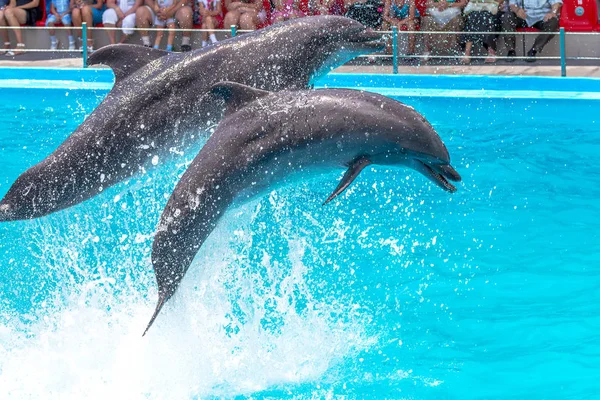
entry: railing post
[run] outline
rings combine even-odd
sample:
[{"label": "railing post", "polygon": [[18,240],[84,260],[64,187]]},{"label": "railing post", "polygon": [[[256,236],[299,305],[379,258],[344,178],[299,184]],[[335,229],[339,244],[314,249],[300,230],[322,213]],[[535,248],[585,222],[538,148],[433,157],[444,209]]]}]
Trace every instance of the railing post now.
[{"label": "railing post", "polygon": [[392,29],[393,38],[392,36],[393,41],[392,45],[393,49],[393,73],[396,74],[398,73],[398,56],[397,52],[398,42],[398,30],[396,26],[393,26]]},{"label": "railing post", "polygon": [[237,33],[236,27],[235,25],[231,25],[231,36],[234,37],[236,36],[236,31]]},{"label": "railing post", "polygon": [[83,56],[83,68],[87,68],[87,23],[83,21],[82,26],[82,36]]},{"label": "railing post", "polygon": [[561,69],[561,74],[562,78],[567,76],[566,69],[566,58],[565,37],[565,31],[564,27],[560,27],[560,47]]}]

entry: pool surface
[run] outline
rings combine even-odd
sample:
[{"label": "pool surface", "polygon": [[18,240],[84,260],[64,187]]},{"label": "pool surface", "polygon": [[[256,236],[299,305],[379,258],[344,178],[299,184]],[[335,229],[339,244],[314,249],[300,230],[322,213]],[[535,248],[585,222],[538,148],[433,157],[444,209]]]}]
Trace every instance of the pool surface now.
[{"label": "pool surface", "polygon": [[[350,189],[329,205],[321,206],[343,174],[343,169],[278,190],[228,212],[202,248],[174,300],[167,305],[147,337],[140,337],[157,301],[150,256],[152,235],[168,196],[194,154],[188,154],[112,188],[85,203],[38,220],[0,224],[0,399],[39,399],[124,398],[128,399],[285,398],[504,399],[596,399],[600,389],[600,178],[600,80],[561,78],[503,78],[422,76],[330,75],[317,86],[359,87],[388,95],[415,107],[432,123],[448,147],[454,165],[463,178],[455,194],[447,194],[413,170],[375,166],[366,168]],[[0,156],[4,164],[0,176],[0,195],[4,195],[18,175],[53,151],[100,102],[112,85],[108,70],[0,70]]]}]

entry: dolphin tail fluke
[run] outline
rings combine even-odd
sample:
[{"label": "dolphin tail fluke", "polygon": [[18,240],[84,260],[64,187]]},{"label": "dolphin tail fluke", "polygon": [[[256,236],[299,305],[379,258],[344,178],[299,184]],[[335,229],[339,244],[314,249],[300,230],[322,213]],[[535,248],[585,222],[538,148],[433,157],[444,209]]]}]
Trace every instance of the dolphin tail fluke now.
[{"label": "dolphin tail fluke", "polygon": [[365,167],[372,163],[366,156],[362,156],[352,161],[342,179],[337,186],[331,195],[327,199],[323,204],[324,205],[328,203],[348,188],[353,181]]},{"label": "dolphin tail fluke", "polygon": [[164,305],[168,299],[168,296],[164,294],[160,295],[159,294],[159,298],[158,303],[154,312],[149,322],[147,327],[144,332],[142,336],[146,336],[145,335],[153,324],[161,310]]}]

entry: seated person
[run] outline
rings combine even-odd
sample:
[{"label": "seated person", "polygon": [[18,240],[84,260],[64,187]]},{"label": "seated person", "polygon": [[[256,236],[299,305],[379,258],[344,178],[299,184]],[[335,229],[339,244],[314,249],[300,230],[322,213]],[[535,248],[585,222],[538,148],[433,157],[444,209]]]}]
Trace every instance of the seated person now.
[{"label": "seated person", "polygon": [[[50,12],[46,20],[46,25],[49,29],[49,33],[51,42],[50,50],[56,50],[59,46],[59,41],[56,39],[54,27],[56,23],[62,23],[65,27],[69,27],[72,25],[70,4],[70,0],[50,0]],[[76,50],[74,38],[71,29],[68,29],[69,50],[73,51]]]},{"label": "seated person", "polygon": [[[90,27],[102,23],[102,17],[105,7],[104,0],[71,0],[72,17],[73,25],[76,27],[81,27],[83,22],[86,22],[87,26]],[[88,33],[87,46],[89,52],[93,51],[93,41],[91,33]],[[81,29],[75,30],[78,34],[79,39],[81,42]]]},{"label": "seated person", "polygon": [[379,29],[383,21],[382,15],[383,9],[383,3],[379,0],[345,0],[345,4],[347,11],[345,15],[347,17],[355,20],[370,28]]},{"label": "seated person", "polygon": [[[516,28],[533,27],[545,32],[557,32],[559,29],[559,20],[560,10],[562,6],[562,0],[509,0],[509,11],[504,14],[502,18],[502,32],[515,32]],[[542,51],[543,47],[551,40],[553,35],[549,34],[541,34],[536,37],[533,47],[527,53],[528,61],[534,61],[537,53]],[[505,35],[505,44],[508,50],[507,57],[515,57],[515,34]]]},{"label": "seated person", "polygon": [[[181,29],[186,29],[182,35],[182,40],[181,51],[186,52],[192,49],[190,42],[191,34],[191,30],[193,26],[193,13],[190,0],[173,1],[173,6],[167,8],[164,12],[161,12],[160,19],[167,21],[171,19],[178,23]],[[136,12],[136,26],[141,29],[140,33],[144,47],[151,47],[150,38],[147,30],[144,30],[154,25],[156,18],[156,11],[161,9],[154,0],[145,0],[145,4],[139,7]]]},{"label": "seated person", "polygon": [[503,6],[503,0],[470,0],[464,10],[466,21],[464,31],[467,33],[461,36],[461,42],[465,49],[465,54],[462,60],[463,64],[469,64],[471,60],[471,55],[473,44],[482,44],[489,54],[485,61],[487,63],[491,63],[496,61],[497,35],[491,34],[484,35],[480,34],[468,34],[470,32],[498,32],[500,28],[500,11]]},{"label": "seated person", "polygon": [[263,8],[261,0],[245,0],[241,1],[233,0],[225,0],[225,5],[228,11],[225,16],[224,23],[225,28],[229,28],[231,26],[235,26],[240,29],[245,30],[256,30],[258,25],[260,22],[259,13]]},{"label": "seated person", "polygon": [[[120,43],[123,43],[127,40],[128,36],[134,33],[133,28],[135,27],[136,17],[135,13],[142,4],[144,0],[107,0],[107,10],[104,12],[102,20],[105,27],[112,28],[116,26],[122,27],[123,36],[121,36]],[[115,36],[117,31],[110,29],[107,32],[109,38],[110,44],[115,44],[116,40]]]},{"label": "seated person", "polygon": [[271,23],[274,24],[287,20],[304,16],[304,14],[298,7],[298,0],[274,0],[275,8],[271,15]]},{"label": "seated person", "polygon": [[[399,30],[404,30],[413,31],[418,29],[420,20],[420,15],[415,5],[414,0],[386,0],[384,5],[383,18],[383,30],[390,30],[393,25]],[[409,34],[408,54],[411,55],[415,54],[415,34]]]},{"label": "seated person", "polygon": [[[2,50],[2,52],[6,53],[10,48],[11,44],[9,39],[9,35],[8,30],[4,29],[0,29],[0,34],[4,40],[4,46]],[[11,2],[8,0],[0,0],[0,21],[5,21],[4,12],[6,8],[6,6]]]},{"label": "seated person", "polygon": [[212,44],[217,42],[214,30],[220,26],[223,22],[222,5],[221,0],[199,0],[197,2],[200,14],[200,21],[201,29],[206,30],[201,32],[202,40],[202,47],[208,46],[208,41],[209,37]]},{"label": "seated person", "polygon": [[[427,15],[422,17],[422,24],[421,29],[425,31],[438,32],[457,32],[463,30],[464,22],[462,15],[462,10],[467,4],[467,0],[427,0],[426,6],[427,10]],[[425,56],[424,60],[426,61],[429,55],[434,48],[437,50],[445,46],[451,51],[456,51],[457,43],[457,37],[453,34],[425,34],[424,41],[426,50],[424,54]]]},{"label": "seated person", "polygon": [[[21,25],[25,25],[32,26],[43,17],[43,11],[40,6],[41,5],[40,0],[10,0],[10,1],[1,12],[0,26],[7,26],[15,27],[14,32],[17,40],[16,51],[7,51],[6,55],[10,56],[19,55],[24,53],[25,45],[23,41],[22,34]],[[5,48],[10,48],[10,42],[8,38],[8,32],[5,35]]]},{"label": "seated person", "polygon": [[[175,30],[175,20],[169,11],[174,7],[174,0],[156,0],[154,11],[155,16],[153,24],[156,28],[163,28],[166,26],[169,30],[166,49],[168,51],[172,51],[176,32]],[[159,29],[156,33],[154,48],[159,50],[164,33],[164,29]]]}]

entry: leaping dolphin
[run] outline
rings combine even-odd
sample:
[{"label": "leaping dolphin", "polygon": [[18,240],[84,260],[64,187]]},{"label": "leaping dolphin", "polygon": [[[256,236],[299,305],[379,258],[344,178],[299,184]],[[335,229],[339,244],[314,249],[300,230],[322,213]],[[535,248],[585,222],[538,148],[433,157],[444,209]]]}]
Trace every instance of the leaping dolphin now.
[{"label": "leaping dolphin", "polygon": [[282,182],[293,173],[305,173],[316,168],[338,168],[344,165],[348,168],[342,179],[325,202],[329,202],[345,190],[368,164],[408,166],[422,173],[443,189],[454,193],[456,189],[449,181],[460,181],[461,177],[450,164],[449,153],[437,133],[424,117],[412,108],[390,98],[372,93],[346,89],[329,89],[294,91],[268,92],[229,82],[214,85],[212,92],[223,97],[227,105],[226,115],[180,179],[162,214],[153,244],[152,259],[158,286],[158,304],[146,330],[150,328],[166,301],[173,295],[201,246],[229,206]]},{"label": "leaping dolphin", "polygon": [[89,64],[107,64],[113,69],[116,79],[114,87],[92,114],[49,156],[19,176],[0,203],[0,221],[19,220],[41,217],[87,200],[105,189],[130,177],[144,168],[150,168],[170,154],[169,148],[183,149],[197,140],[199,131],[218,121],[222,114],[222,105],[207,100],[205,94],[215,83],[225,80],[238,82],[268,90],[297,89],[310,87],[312,80],[358,55],[383,49],[380,36],[352,19],[334,16],[319,16],[292,20],[221,42],[211,47],[188,53],[172,53],[131,45],[115,45],[102,48],[90,55]]}]

